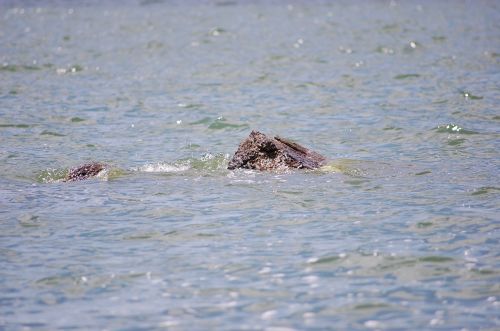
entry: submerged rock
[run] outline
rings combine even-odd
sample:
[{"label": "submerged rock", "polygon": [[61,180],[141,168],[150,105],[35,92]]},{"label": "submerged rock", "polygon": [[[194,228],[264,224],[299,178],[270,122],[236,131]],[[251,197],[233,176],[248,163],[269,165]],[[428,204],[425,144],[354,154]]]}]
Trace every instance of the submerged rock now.
[{"label": "submerged rock", "polygon": [[84,164],[75,168],[70,169],[64,181],[66,182],[77,181],[86,179],[97,176],[101,171],[105,170],[106,166],[105,164],[94,162]]},{"label": "submerged rock", "polygon": [[298,144],[283,138],[277,136],[273,138],[257,131],[252,131],[249,136],[240,144],[238,149],[228,164],[228,169],[232,170],[238,168],[261,170],[284,170],[292,168],[301,169],[315,169],[325,165],[327,161],[325,157]]},{"label": "submerged rock", "polygon": [[[313,169],[326,165],[327,161],[325,157],[294,142],[277,136],[273,137],[269,137],[264,134],[257,131],[252,131],[249,136],[239,145],[238,149],[228,164],[228,169],[231,170],[239,168],[262,170]],[[90,162],[71,169],[63,180],[65,182],[70,182],[88,179],[96,176],[109,167],[106,164],[97,162]]]}]

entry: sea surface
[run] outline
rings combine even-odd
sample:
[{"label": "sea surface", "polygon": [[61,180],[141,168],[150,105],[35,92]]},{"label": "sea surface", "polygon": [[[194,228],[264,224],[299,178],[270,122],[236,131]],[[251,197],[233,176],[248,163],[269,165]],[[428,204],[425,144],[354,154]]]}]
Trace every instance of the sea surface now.
[{"label": "sea surface", "polygon": [[[0,2],[0,330],[257,330],[270,331],[321,330],[500,330],[500,1],[163,1],[141,0],[111,1],[5,1]],[[249,170],[226,171],[228,160],[251,130],[290,138],[331,159],[329,165],[316,171],[258,172]],[[61,181],[69,169],[89,161],[106,162],[109,170],[94,179],[70,183]]]}]

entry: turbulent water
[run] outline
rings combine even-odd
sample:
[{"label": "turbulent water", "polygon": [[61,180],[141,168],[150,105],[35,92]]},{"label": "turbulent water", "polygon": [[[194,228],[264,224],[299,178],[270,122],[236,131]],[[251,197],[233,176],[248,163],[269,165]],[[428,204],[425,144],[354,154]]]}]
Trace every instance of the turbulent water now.
[{"label": "turbulent water", "polygon": [[[5,1],[0,6],[0,330],[154,330],[255,330],[278,331],[305,330],[498,330],[500,326],[500,181],[500,2],[494,1],[108,1]],[[292,139],[330,158],[330,164],[321,170],[261,173],[247,170],[226,171],[228,159],[253,128]],[[61,182],[68,169],[93,159],[111,165],[99,178],[74,183]]]}]

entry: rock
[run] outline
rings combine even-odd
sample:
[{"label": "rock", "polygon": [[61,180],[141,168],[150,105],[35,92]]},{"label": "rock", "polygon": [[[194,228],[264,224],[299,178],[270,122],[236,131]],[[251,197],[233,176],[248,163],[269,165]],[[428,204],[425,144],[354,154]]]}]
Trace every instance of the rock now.
[{"label": "rock", "polygon": [[77,181],[87,179],[98,175],[102,171],[106,168],[105,164],[94,162],[92,162],[70,169],[64,181],[66,182]]},{"label": "rock", "polygon": [[261,170],[284,170],[292,168],[301,169],[316,169],[326,164],[326,158],[323,156],[298,144],[283,138],[277,137],[271,138],[257,131],[252,131],[247,139],[242,142],[228,165],[228,169],[232,170],[238,168]]},{"label": "rock", "polygon": [[[326,164],[326,158],[319,154],[291,141],[277,136],[273,138],[257,131],[252,131],[247,139],[242,142],[228,165],[228,169],[232,170],[239,168],[262,170],[313,169],[318,168]],[[63,182],[70,182],[88,179],[96,176],[109,167],[105,163],[92,162],[70,169]]]}]

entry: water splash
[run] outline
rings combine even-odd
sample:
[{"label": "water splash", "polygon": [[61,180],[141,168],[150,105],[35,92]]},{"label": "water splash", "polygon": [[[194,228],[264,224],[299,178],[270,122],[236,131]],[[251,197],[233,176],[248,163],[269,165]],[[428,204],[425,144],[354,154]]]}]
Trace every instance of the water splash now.
[{"label": "water splash", "polygon": [[[48,168],[38,173],[35,178],[36,182],[48,184],[49,183],[57,183],[64,182],[69,171],[69,168]],[[108,167],[98,173],[94,178],[99,180],[106,181],[122,176],[126,172],[118,168]]]},{"label": "water splash", "polygon": [[227,164],[229,160],[229,154],[218,154],[212,155],[214,154],[207,153],[198,159],[194,158],[190,158],[184,161],[188,163],[193,170],[200,171],[216,171],[227,170]]},{"label": "water splash", "polygon": [[80,72],[84,70],[84,67],[78,64],[74,64],[66,68],[58,68],[56,69],[56,73],[59,75],[75,73]]},{"label": "water splash", "polygon": [[175,173],[191,171],[205,173],[215,171],[226,170],[229,158],[229,154],[217,154],[215,155],[208,153],[199,158],[191,158],[183,159],[173,162],[163,162],[151,163],[138,167],[132,168],[132,171],[158,173]]},{"label": "water splash", "polygon": [[66,176],[68,172],[68,169],[56,169],[51,168],[44,170],[38,174],[37,173],[36,180],[39,183],[50,183],[61,182]]},{"label": "water splash", "polygon": [[187,170],[190,169],[189,165],[185,164],[173,164],[162,162],[157,162],[159,163],[154,163],[146,164],[142,166],[134,168],[131,169],[134,171],[142,172],[161,173],[169,173],[182,172]]}]

